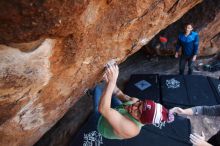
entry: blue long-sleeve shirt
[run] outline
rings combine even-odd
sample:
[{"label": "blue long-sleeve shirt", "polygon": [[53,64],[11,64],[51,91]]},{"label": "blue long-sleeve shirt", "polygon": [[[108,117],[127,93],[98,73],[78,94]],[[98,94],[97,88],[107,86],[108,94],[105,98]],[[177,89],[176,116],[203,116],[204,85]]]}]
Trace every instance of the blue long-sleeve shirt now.
[{"label": "blue long-sleeve shirt", "polygon": [[183,33],[179,34],[176,48],[176,52],[178,52],[181,46],[182,50],[182,54],[185,56],[191,56],[196,55],[198,54],[199,38],[198,33],[192,31],[188,36],[185,36]]}]

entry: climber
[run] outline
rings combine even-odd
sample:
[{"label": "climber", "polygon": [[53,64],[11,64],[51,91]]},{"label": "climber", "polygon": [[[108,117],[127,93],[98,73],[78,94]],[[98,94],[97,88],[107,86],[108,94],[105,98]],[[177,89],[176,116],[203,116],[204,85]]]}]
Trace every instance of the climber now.
[{"label": "climber", "polygon": [[193,66],[196,59],[198,53],[199,39],[198,33],[197,33],[191,30],[193,30],[193,25],[190,23],[186,23],[184,26],[185,31],[184,33],[180,33],[178,37],[176,48],[175,58],[178,58],[179,54],[178,52],[181,46],[182,50],[182,54],[180,58],[179,67],[179,74],[184,74],[185,66],[186,62],[188,62],[188,74],[192,74],[193,70]]},{"label": "climber", "polygon": [[[117,87],[116,82],[118,77],[119,71],[117,64],[111,64],[107,66],[107,67],[103,78],[105,82],[105,86],[97,85],[93,91],[94,97],[93,95],[94,101],[94,109],[96,113],[100,116],[97,127],[98,131],[102,134],[102,136],[108,139],[126,139],[131,138],[139,134],[141,127],[145,124],[165,124],[165,122],[171,122],[174,120],[174,116],[170,114],[168,110],[161,105],[154,102],[150,100],[145,100],[143,101],[133,97],[126,95]],[[124,103],[120,102],[123,101]]]}]

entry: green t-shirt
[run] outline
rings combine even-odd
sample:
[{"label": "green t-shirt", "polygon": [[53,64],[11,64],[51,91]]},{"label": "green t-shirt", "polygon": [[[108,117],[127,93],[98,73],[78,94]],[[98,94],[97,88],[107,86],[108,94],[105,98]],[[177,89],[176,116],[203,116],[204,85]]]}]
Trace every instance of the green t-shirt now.
[{"label": "green t-shirt", "polygon": [[[97,129],[100,134],[105,138],[110,139],[123,139],[121,138],[116,135],[115,134],[112,127],[105,118],[101,115],[98,122]],[[124,109],[123,106],[124,105],[129,105],[133,103],[129,102],[126,102],[125,104],[124,102],[122,106],[117,107],[116,110],[121,114],[124,116],[125,116],[129,118],[141,129],[141,127],[144,125],[138,121],[127,112],[128,111]]]}]

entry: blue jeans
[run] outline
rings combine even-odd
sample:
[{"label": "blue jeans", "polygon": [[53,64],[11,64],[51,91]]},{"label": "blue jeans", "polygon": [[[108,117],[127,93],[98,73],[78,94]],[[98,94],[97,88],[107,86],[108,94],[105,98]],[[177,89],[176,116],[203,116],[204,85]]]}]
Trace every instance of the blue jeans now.
[{"label": "blue jeans", "polygon": [[[104,87],[104,85],[102,84],[98,84],[100,85],[96,85],[95,89],[93,91],[93,107],[94,113],[96,113],[100,115],[99,110],[98,112],[99,101],[100,103],[100,98],[101,98]],[[116,108],[118,106],[122,104],[122,103],[117,97],[113,96],[111,100],[111,106],[112,108]]]}]

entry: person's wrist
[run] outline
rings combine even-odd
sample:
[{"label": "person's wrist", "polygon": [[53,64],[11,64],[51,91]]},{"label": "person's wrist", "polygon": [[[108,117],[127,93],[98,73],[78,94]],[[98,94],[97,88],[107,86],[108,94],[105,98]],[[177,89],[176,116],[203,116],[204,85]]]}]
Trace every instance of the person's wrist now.
[{"label": "person's wrist", "polygon": [[115,87],[116,83],[116,81],[110,81],[109,80],[108,85],[111,86]]},{"label": "person's wrist", "polygon": [[193,110],[191,109],[185,109],[184,112],[184,114],[188,116],[193,115]]},{"label": "person's wrist", "polygon": [[115,86],[113,94],[117,96],[120,92],[119,88],[116,87],[118,86]]}]

